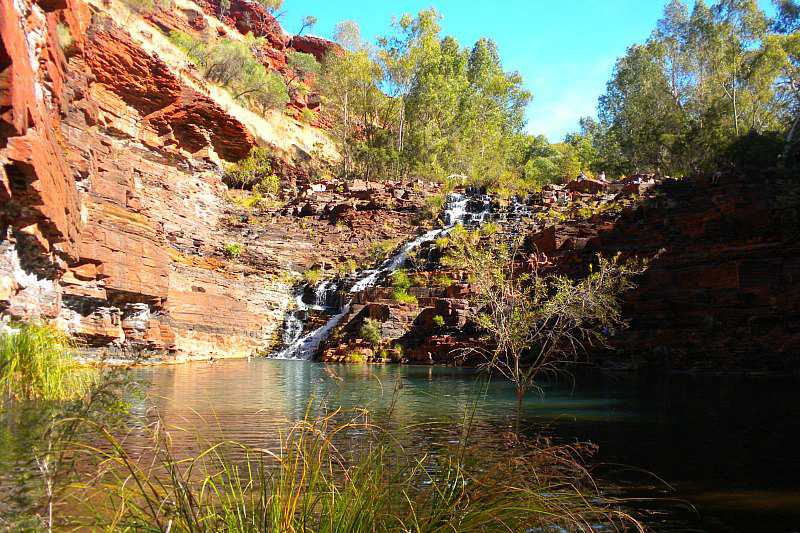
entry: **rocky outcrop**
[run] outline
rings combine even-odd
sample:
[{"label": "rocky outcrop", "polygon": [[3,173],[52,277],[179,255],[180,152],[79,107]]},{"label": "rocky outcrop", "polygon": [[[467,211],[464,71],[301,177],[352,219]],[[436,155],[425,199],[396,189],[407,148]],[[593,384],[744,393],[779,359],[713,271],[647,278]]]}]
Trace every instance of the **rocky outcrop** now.
[{"label": "rocky outcrop", "polygon": [[618,351],[606,360],[610,363],[639,366],[666,366],[672,368],[786,370],[800,367],[800,244],[782,223],[781,210],[774,200],[781,195],[781,186],[765,172],[760,175],[727,175],[668,180],[652,189],[653,197],[635,210],[626,213],[611,225],[599,225],[584,250],[567,253],[563,260],[575,266],[595,253],[651,256],[660,253],[641,280],[639,288],[629,296],[624,314],[631,318],[631,327],[613,342]]},{"label": "rocky outcrop", "polygon": [[[2,104],[2,240],[0,244],[0,312],[15,319],[52,318],[80,341],[86,352],[125,355],[134,352],[170,358],[244,356],[270,349],[292,298],[291,287],[301,272],[315,266],[330,274],[340,263],[367,265],[374,245],[406,239],[417,230],[415,220],[430,186],[422,183],[388,184],[371,188],[368,196],[339,184],[310,184],[308,174],[289,160],[276,159],[273,169],[284,177],[285,193],[300,198],[287,204],[274,198],[254,207],[221,183],[222,163],[242,158],[256,142],[248,126],[216,101],[196,78],[180,70],[182,65],[157,56],[147,37],[148,26],[132,24],[135,37],[114,23],[107,8],[75,1],[60,5],[50,14],[37,4],[5,3],[2,29],[2,81],[4,88]],[[55,29],[60,22],[73,37],[66,56],[56,40]],[[185,20],[178,16],[161,21],[166,25]]]},{"label": "rocky outcrop", "polygon": [[[241,159],[256,142],[246,128],[209,97],[188,86],[167,64],[144,50],[109,19],[80,2],[59,4],[48,14],[41,5],[3,1],[2,62],[3,97],[2,106],[2,241],[0,245],[0,311],[14,319],[53,318],[83,343],[87,351],[126,354],[132,351],[175,356],[243,356],[269,348],[290,299],[290,287],[278,276],[288,265],[266,261],[274,256],[269,243],[248,255],[252,266],[223,258],[224,245],[241,237],[225,221],[227,188],[221,183],[220,161]],[[73,36],[68,59],[64,54],[55,35],[59,23]]]},{"label": "rocky outcrop", "polygon": [[[66,262],[76,257],[81,223],[79,199],[72,172],[63,153],[59,111],[67,105],[61,94],[65,79],[65,58],[58,44],[55,29],[59,19],[54,11],[71,6],[71,2],[46,2],[30,4],[3,0],[0,4],[0,91],[0,239],[0,309],[25,318],[42,314],[51,316],[58,312],[59,295],[54,284],[66,267]],[[75,27],[81,11],[76,9],[69,21]]]},{"label": "rocky outcrop", "polygon": [[278,58],[282,57],[281,53],[286,47],[288,39],[276,18],[264,7],[258,2],[251,0],[230,0],[228,8],[222,8],[220,0],[197,0],[198,4],[206,14],[217,18],[226,24],[236,29],[243,34],[250,33],[257,37],[262,37],[266,39],[270,46],[276,53]]},{"label": "rocky outcrop", "polygon": [[329,40],[314,36],[306,35],[294,35],[289,42],[288,47],[297,51],[313,55],[321,64],[329,53],[339,54],[343,53],[343,49],[337,44]]}]

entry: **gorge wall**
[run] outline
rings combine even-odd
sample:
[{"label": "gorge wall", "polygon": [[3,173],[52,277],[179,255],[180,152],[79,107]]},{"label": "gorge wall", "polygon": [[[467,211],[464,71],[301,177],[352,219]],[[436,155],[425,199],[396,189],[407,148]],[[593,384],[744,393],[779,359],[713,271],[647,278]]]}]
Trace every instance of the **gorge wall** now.
[{"label": "gorge wall", "polygon": [[[324,220],[313,220],[321,229],[315,234],[296,222],[303,213],[271,213],[257,224],[241,223],[252,215],[233,202],[221,179],[223,163],[242,159],[257,143],[268,146],[283,159],[275,161],[296,180],[305,174],[294,156],[307,159],[313,150],[336,154],[323,132],[299,122],[279,110],[269,117],[258,117],[219,95],[220,89],[207,85],[173,53],[158,32],[158,25],[191,23],[202,9],[185,0],[157,25],[114,3],[86,3],[80,0],[0,1],[2,15],[0,59],[0,310],[7,319],[50,318],[79,340],[86,352],[120,355],[136,352],[174,357],[244,356],[267,350],[273,344],[291,297],[293,281],[286,272],[302,272],[326,256],[314,248],[324,239],[363,248],[366,231],[380,238],[373,224],[359,222],[375,215],[362,211],[351,216],[352,236]],[[241,259],[226,257],[225,246],[248,242]],[[410,217],[402,213],[397,220],[398,232],[411,231]],[[285,50],[285,41],[275,42],[276,55]],[[331,245],[332,253],[345,253]]]}]

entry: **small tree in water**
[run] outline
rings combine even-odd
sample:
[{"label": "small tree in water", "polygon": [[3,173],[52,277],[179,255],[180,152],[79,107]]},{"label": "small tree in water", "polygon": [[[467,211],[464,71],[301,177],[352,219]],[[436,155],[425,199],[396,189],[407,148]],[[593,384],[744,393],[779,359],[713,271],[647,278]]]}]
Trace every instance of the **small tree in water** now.
[{"label": "small tree in water", "polygon": [[482,239],[479,233],[457,230],[452,233],[447,259],[450,264],[466,270],[474,293],[473,302],[479,311],[475,320],[486,333],[487,347],[470,348],[469,352],[477,352],[485,358],[487,368],[500,373],[516,385],[517,399],[520,406],[527,391],[535,386],[535,380],[542,372],[557,371],[563,363],[577,360],[591,345],[605,345],[606,339],[624,324],[621,314],[621,295],[636,286],[633,278],[644,271],[645,263],[638,260],[621,261],[619,256],[609,259],[598,256],[598,262],[584,279],[576,281],[564,276],[538,274],[536,267],[522,261],[519,241],[510,243],[496,238]]}]

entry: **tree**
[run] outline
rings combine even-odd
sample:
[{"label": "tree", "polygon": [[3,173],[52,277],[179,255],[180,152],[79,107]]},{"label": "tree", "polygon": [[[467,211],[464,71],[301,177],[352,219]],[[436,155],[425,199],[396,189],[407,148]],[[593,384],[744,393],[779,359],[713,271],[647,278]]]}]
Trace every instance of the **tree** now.
[{"label": "tree", "polygon": [[426,11],[422,11],[415,17],[406,14],[393,23],[396,35],[379,39],[382,64],[391,88],[391,96],[397,99],[400,108],[398,113],[399,121],[397,129],[397,150],[402,152],[406,125],[406,100],[413,85],[418,81],[420,74],[436,60],[439,54],[440,43],[439,36],[440,29],[438,21],[442,18],[434,8]]},{"label": "tree", "polygon": [[357,133],[373,125],[376,108],[383,95],[379,88],[381,77],[381,69],[370,57],[366,50],[347,52],[341,55],[328,54],[324,63],[319,85],[328,105],[328,110],[334,121],[333,132],[338,142],[342,159],[342,175],[347,177],[351,173],[358,142]]},{"label": "tree", "polygon": [[625,173],[637,170],[659,171],[675,175],[712,170],[725,163],[733,146],[746,136],[752,139],[775,132],[791,132],[793,124],[791,78],[791,34],[780,33],[796,27],[797,2],[792,0],[777,0],[779,17],[772,25],[772,35],[766,16],[754,0],[719,0],[710,6],[698,0],[690,14],[682,2],[673,0],[666,6],[664,15],[645,44],[633,46],[617,63],[606,92],[599,101],[600,128],[592,143],[598,153],[598,160],[616,173]]},{"label": "tree", "polygon": [[333,40],[349,52],[355,52],[360,51],[366,48],[365,44],[362,40],[360,27],[357,22],[350,20],[346,20],[337,24],[334,31]]},{"label": "tree", "polygon": [[321,66],[313,55],[293,50],[288,50],[286,54],[287,59],[287,63],[293,74],[291,78],[288,80],[287,85],[291,86],[292,82],[298,79],[302,80],[306,78],[310,75],[318,75],[321,71]]},{"label": "tree", "polygon": [[268,110],[285,106],[289,99],[288,92],[282,77],[270,71],[253,55],[253,49],[261,46],[261,39],[250,38],[244,41],[225,39],[220,41],[209,50],[206,62],[206,77],[230,89],[234,99],[246,101],[264,112]]},{"label": "tree", "polygon": [[618,257],[608,259],[598,256],[597,265],[582,279],[576,281],[563,276],[542,276],[526,267],[519,241],[507,242],[493,238],[481,239],[479,234],[462,231],[451,233],[447,261],[467,270],[474,293],[473,302],[478,311],[475,321],[486,334],[486,347],[469,348],[484,357],[486,368],[503,376],[515,384],[519,407],[528,390],[535,386],[535,380],[542,373],[560,371],[562,365],[583,355],[591,345],[605,345],[606,337],[624,326],[621,310],[621,296],[635,286],[634,277],[644,270],[644,263],[635,260],[623,261]]},{"label": "tree", "polygon": [[256,0],[258,3],[268,10],[268,12],[274,15],[280,10],[283,4],[283,0]]},{"label": "tree", "polygon": [[303,18],[300,28],[296,35],[301,35],[305,30],[313,27],[317,24],[318,20],[316,17],[310,15]]}]

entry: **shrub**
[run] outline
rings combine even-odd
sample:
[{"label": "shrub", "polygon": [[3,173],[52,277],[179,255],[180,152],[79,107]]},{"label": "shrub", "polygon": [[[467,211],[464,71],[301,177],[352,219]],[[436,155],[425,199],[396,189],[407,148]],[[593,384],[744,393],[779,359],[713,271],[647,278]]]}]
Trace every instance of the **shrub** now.
[{"label": "shrub", "polygon": [[288,50],[286,55],[288,67],[294,72],[293,80],[298,78],[303,79],[310,75],[318,75],[321,70],[321,66],[313,55],[293,50]]},{"label": "shrub", "polygon": [[364,321],[359,333],[360,338],[371,344],[373,347],[379,345],[382,340],[382,325],[379,321],[367,318]]},{"label": "shrub", "polygon": [[302,110],[301,115],[301,120],[305,123],[313,123],[316,118],[316,114],[311,110],[307,108],[306,108]]},{"label": "shrub", "polygon": [[13,398],[19,399],[68,400],[82,396],[94,383],[98,374],[94,369],[79,364],[71,358],[71,352],[74,346],[68,336],[54,327],[46,324],[30,323],[32,324],[14,325],[0,334],[0,391]]},{"label": "shrub", "polygon": [[444,328],[445,324],[445,320],[443,316],[438,314],[433,317],[433,325],[440,329]]},{"label": "shrub", "polygon": [[439,273],[434,275],[432,281],[433,285],[437,287],[445,288],[449,287],[455,283],[455,282],[450,275],[443,273]]},{"label": "shrub", "polygon": [[268,149],[260,147],[253,147],[247,157],[234,164],[228,166],[222,180],[230,187],[244,189],[251,189],[265,179],[272,180],[274,176],[272,172],[271,159],[271,155]]},{"label": "shrub", "polygon": [[205,67],[208,60],[208,43],[198,39],[184,32],[177,30],[173,30],[168,35],[168,39],[171,43],[184,52],[192,63],[199,67]]},{"label": "shrub", "polygon": [[[267,69],[255,55],[254,50],[262,46],[265,40],[249,37],[243,41],[228,39],[221,39],[209,44],[183,32],[175,30],[169,33],[168,38],[177,47],[184,51],[192,63],[204,69],[204,77],[228,89],[235,100],[240,100],[250,107],[264,112],[270,109],[284,107],[289,101],[288,89],[281,76]],[[132,1],[147,1],[145,0],[128,0]]]},{"label": "shrub", "polygon": [[56,27],[56,32],[57,36],[58,44],[61,49],[65,54],[69,52],[72,48],[74,44],[74,40],[72,35],[68,27],[62,23],[58,23]]},{"label": "shrub", "polygon": [[392,284],[393,288],[401,290],[406,291],[411,287],[411,282],[409,277],[405,269],[399,269],[392,273]]},{"label": "shrub", "polygon": [[418,302],[416,297],[410,294],[404,289],[394,289],[392,295],[392,299],[397,303],[407,305],[417,305]]},{"label": "shrub", "polygon": [[449,244],[449,240],[448,237],[444,236],[436,238],[434,242],[437,249],[441,251],[445,250]]},{"label": "shrub", "polygon": [[224,252],[225,256],[234,259],[238,258],[242,254],[243,246],[239,243],[229,243],[224,246]]},{"label": "shrub", "polygon": [[264,196],[277,195],[280,190],[280,179],[275,174],[271,174],[264,177],[253,186],[253,192]]},{"label": "shrub", "polygon": [[303,274],[303,277],[307,283],[311,286],[315,286],[321,281],[323,276],[322,269],[317,267],[306,270]]}]

